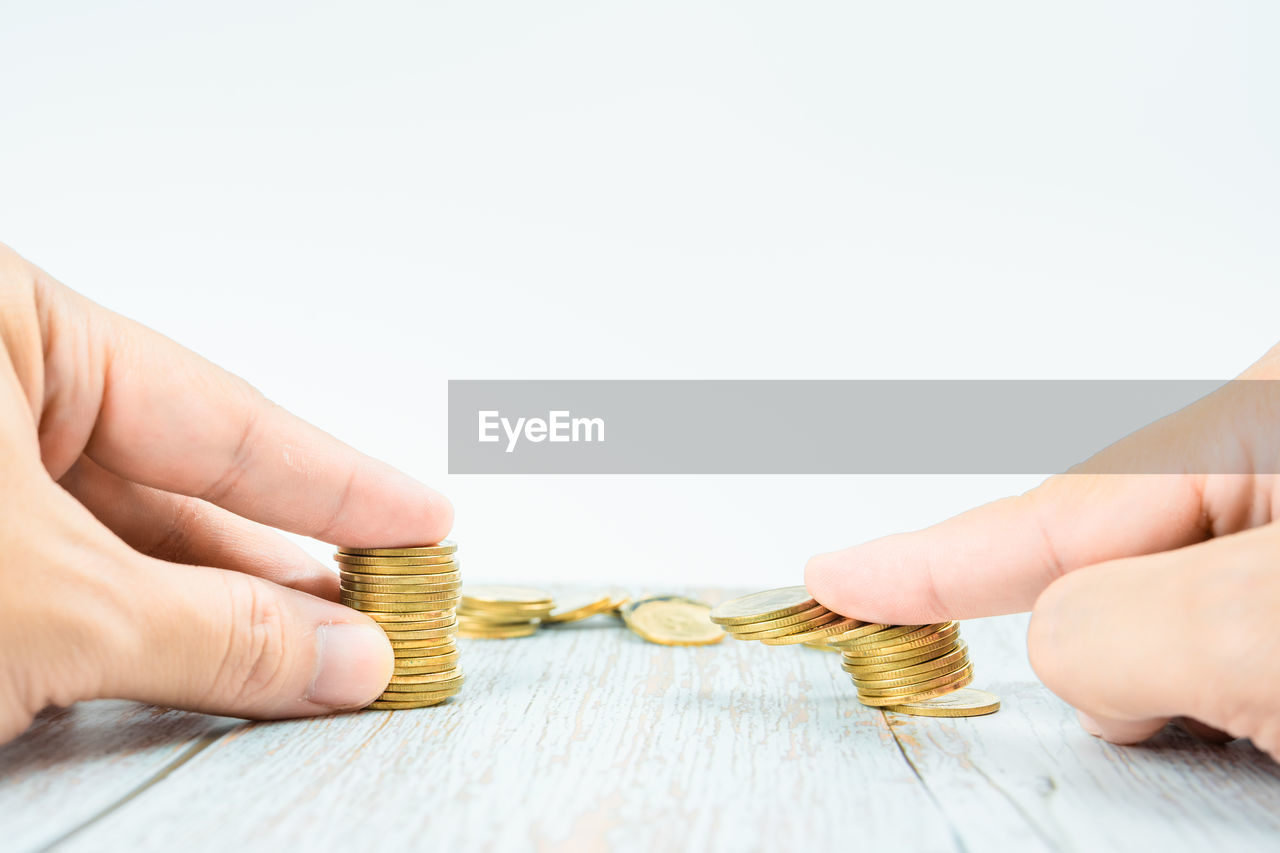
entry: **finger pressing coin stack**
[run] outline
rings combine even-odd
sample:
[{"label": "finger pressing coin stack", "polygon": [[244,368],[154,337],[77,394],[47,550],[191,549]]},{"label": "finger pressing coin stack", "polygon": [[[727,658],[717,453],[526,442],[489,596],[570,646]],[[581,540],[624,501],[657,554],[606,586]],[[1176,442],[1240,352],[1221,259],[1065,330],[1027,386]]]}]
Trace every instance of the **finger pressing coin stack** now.
[{"label": "finger pressing coin stack", "polygon": [[852,676],[860,701],[867,705],[908,714],[931,716],[973,716],[998,711],[1000,699],[982,690],[962,690],[973,681],[973,668],[956,622],[917,626],[895,626],[863,622],[836,614],[815,601],[802,585],[757,593],[731,600],[713,609],[710,618],[740,640],[755,639],[769,645],[820,644],[842,652],[842,668]]},{"label": "finger pressing coin stack", "polygon": [[458,610],[458,635],[465,638],[506,639],[529,636],[537,632],[541,620],[549,617],[555,605],[552,595],[542,590],[509,586],[469,586],[462,592]]},{"label": "finger pressing coin stack", "polygon": [[460,573],[455,559],[456,545],[448,540],[436,545],[398,548],[341,548],[334,556],[340,567],[341,603],[365,613],[379,623],[392,643],[395,659],[393,674],[384,694],[367,707],[388,710],[433,706],[458,693],[464,680],[455,639],[458,627],[455,609],[459,603]]}]

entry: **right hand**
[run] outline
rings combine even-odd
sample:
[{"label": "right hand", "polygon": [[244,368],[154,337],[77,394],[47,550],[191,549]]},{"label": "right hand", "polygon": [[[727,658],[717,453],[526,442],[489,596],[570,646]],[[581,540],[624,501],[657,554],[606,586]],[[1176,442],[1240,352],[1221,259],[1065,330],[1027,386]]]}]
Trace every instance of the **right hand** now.
[{"label": "right hand", "polygon": [[[836,612],[874,622],[918,624],[1032,610],[1028,642],[1031,664],[1047,686],[1079,710],[1082,724],[1094,734],[1120,744],[1144,740],[1174,718],[1187,718],[1190,731],[1214,739],[1245,737],[1280,760],[1280,520],[1280,382],[1245,386],[1233,384],[1119,442],[1063,475],[1055,476],[1028,493],[984,506],[922,531],[892,536],[810,559],[805,582],[816,599]],[[1242,375],[1242,379],[1280,380],[1279,346]],[[1148,470],[1184,469],[1182,474],[1119,474],[1144,467]]]}]

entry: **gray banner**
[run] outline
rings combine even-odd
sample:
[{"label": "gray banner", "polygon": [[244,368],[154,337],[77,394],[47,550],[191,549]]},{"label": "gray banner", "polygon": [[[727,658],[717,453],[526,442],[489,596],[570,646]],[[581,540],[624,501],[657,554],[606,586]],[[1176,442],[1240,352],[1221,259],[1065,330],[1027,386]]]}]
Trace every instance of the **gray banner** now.
[{"label": "gray banner", "polygon": [[[1239,432],[1256,429],[1261,434],[1280,435],[1280,423],[1264,421],[1280,412],[1280,383],[1268,381],[984,381],[456,380],[449,381],[449,469],[451,474],[516,475],[634,475],[1047,474],[1063,471],[1126,435],[1217,390],[1229,400],[1207,439],[1160,452],[1116,455],[1109,470],[1119,473],[1276,473],[1280,463],[1274,452],[1246,460],[1238,451]],[[1222,448],[1204,447],[1205,442],[1222,441]]]}]

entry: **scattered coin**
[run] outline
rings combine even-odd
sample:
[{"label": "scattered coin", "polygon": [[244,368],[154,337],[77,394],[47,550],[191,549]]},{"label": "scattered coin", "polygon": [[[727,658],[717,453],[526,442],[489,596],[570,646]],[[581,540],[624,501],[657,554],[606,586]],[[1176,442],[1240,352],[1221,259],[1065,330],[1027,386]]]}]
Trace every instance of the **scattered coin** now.
[{"label": "scattered coin", "polygon": [[511,586],[465,586],[461,591],[461,599],[458,609],[459,635],[466,638],[509,639],[530,636],[536,632],[541,621],[551,613],[555,603],[552,596],[543,590]]},{"label": "scattered coin", "polygon": [[634,632],[650,642],[664,645],[681,646],[706,645],[717,643],[724,639],[726,633],[711,621],[710,616],[712,608],[703,602],[679,596],[650,596],[628,602],[621,611],[625,623]]},{"label": "scattered coin", "polygon": [[615,609],[615,601],[626,598],[625,594],[614,591],[607,592],[592,592],[580,593],[566,597],[557,597],[554,602],[554,607],[543,621],[547,623],[565,623],[581,621],[599,614],[611,612]]}]

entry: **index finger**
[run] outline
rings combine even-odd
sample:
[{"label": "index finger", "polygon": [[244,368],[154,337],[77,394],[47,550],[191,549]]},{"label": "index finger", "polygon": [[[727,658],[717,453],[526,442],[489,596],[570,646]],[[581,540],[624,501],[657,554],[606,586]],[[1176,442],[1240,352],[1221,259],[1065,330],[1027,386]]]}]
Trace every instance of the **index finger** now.
[{"label": "index finger", "polygon": [[976,508],[924,530],[885,537],[858,546],[813,557],[806,566],[806,584],[816,600],[839,613],[869,621],[893,624],[921,624],[1030,610],[1040,592],[1065,572],[1106,560],[1164,550],[1204,538],[1199,525],[1199,501],[1189,483],[1164,475],[1067,475],[1049,480],[1033,491]]},{"label": "index finger", "polygon": [[[83,451],[98,464],[123,477],[153,487],[208,500],[245,517],[322,540],[356,547],[397,546],[439,542],[449,531],[453,518],[452,506],[444,496],[386,464],[366,456],[274,404],[247,383],[161,335],[62,289],[64,309],[84,313],[90,347],[90,377],[101,371],[100,396],[94,408],[91,391],[50,388],[46,398],[64,406],[60,416],[90,420],[92,430]],[[75,322],[49,311],[46,323]],[[46,341],[66,340],[48,328]]]},{"label": "index finger", "polygon": [[[1026,494],[988,504],[921,531],[892,536],[810,559],[805,579],[815,600],[846,616],[894,624],[920,624],[1030,610],[1040,592],[1062,574],[1091,564],[1177,548],[1205,539],[1218,521],[1233,529],[1249,517],[1256,484],[1248,472],[1214,475],[1215,497],[1206,501],[1207,471],[1246,472],[1250,469],[1249,453],[1274,441],[1272,424],[1280,402],[1268,387],[1262,397],[1229,385],[1109,446],[1067,474],[1055,476]],[[1136,470],[1183,472],[1153,474],[1113,473]]]}]

